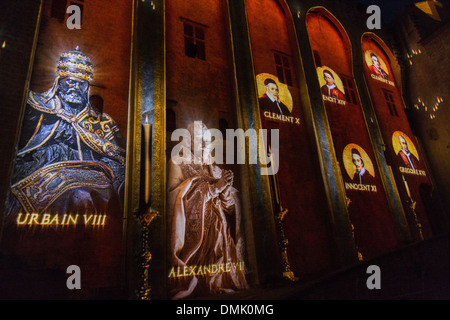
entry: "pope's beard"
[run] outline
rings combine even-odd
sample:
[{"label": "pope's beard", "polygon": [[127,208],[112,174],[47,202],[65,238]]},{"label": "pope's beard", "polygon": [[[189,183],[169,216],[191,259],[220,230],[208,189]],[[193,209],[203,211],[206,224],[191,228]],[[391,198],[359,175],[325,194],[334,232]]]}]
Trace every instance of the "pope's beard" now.
[{"label": "pope's beard", "polygon": [[81,92],[77,90],[69,90],[66,92],[60,92],[59,96],[63,102],[67,103],[70,107],[78,109],[81,111],[87,104],[87,94]]}]

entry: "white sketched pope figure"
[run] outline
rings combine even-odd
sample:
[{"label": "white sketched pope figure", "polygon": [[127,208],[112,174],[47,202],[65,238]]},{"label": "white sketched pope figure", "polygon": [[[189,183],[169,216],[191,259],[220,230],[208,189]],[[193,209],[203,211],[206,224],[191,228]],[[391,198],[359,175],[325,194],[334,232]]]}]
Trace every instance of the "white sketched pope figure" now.
[{"label": "white sketched pope figure", "polygon": [[[172,279],[171,292],[172,299],[182,299],[196,294],[201,295],[236,291],[247,288],[247,282],[245,276],[245,270],[235,268],[236,264],[244,262],[244,240],[241,227],[242,217],[238,190],[233,187],[233,171],[225,170],[210,162],[210,154],[207,149],[211,147],[211,136],[207,127],[201,122],[195,122],[188,125],[187,129],[192,137],[191,144],[182,150],[185,161],[180,163],[171,158],[168,164],[168,213],[169,260],[172,267],[185,267],[226,264],[232,266],[228,272],[219,272]],[[196,139],[202,141],[199,152],[195,152],[194,143]]]}]

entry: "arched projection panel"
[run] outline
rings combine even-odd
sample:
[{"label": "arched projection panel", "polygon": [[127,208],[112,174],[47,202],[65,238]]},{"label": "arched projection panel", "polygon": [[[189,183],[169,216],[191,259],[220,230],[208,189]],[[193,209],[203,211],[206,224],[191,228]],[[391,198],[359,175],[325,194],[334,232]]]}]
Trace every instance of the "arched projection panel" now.
[{"label": "arched projection panel", "polygon": [[[59,18],[64,18],[69,1],[53,1],[55,11],[51,8],[52,1],[37,1],[41,6],[35,17],[39,23],[35,30],[29,13],[32,7],[30,2],[21,9],[21,18],[28,21],[28,26],[19,32],[10,45],[21,52],[22,61],[26,53],[25,34],[33,30],[34,35],[31,59],[19,63],[27,66],[27,90],[23,91],[22,104],[17,104],[14,113],[20,116],[20,132],[13,130],[6,139],[16,140],[14,162],[9,164],[11,176],[8,182],[8,192],[2,216],[1,250],[13,260],[1,265],[12,266],[10,262],[17,261],[14,268],[8,267],[0,272],[6,271],[8,286],[14,290],[3,289],[5,294],[24,299],[44,298],[74,299],[73,291],[67,290],[64,276],[70,265],[81,267],[82,290],[78,290],[77,299],[97,299],[123,296],[122,287],[126,282],[122,274],[126,253],[128,205],[130,162],[134,155],[134,144],[125,138],[133,139],[133,125],[134,109],[130,104],[130,74],[133,16],[133,1],[127,0],[115,4],[115,10],[110,10],[110,4],[97,0],[84,2],[76,1],[71,3],[82,9],[82,30],[72,30]],[[14,120],[6,114],[7,104],[1,107],[9,123]],[[8,91],[14,92],[14,81],[10,81]],[[2,9],[10,7],[7,2],[2,2]],[[21,68],[15,68],[20,79]],[[110,21],[114,21],[115,28],[111,28]]]},{"label": "arched projection panel", "polygon": [[333,263],[333,242],[329,228],[327,203],[323,201],[325,197],[320,168],[314,150],[315,144],[310,140],[304,114],[304,107],[301,102],[300,92],[299,71],[300,60],[291,13],[284,1],[266,0],[245,0],[252,58],[257,90],[258,108],[261,124],[264,129],[276,129],[279,133],[279,147],[275,149],[272,144],[272,150],[279,151],[279,170],[277,174],[278,182],[273,190],[279,190],[279,198],[273,193],[274,211],[278,212],[282,208],[288,209],[283,225],[284,230],[277,230],[283,232],[289,243],[287,250],[287,254],[291,269],[295,274],[304,278],[330,269]]},{"label": "arched projection panel", "polygon": [[362,38],[362,45],[364,74],[372,102],[373,107],[377,117],[383,139],[386,145],[386,150],[385,154],[388,162],[391,166],[412,236],[417,240],[431,236],[431,231],[428,220],[429,216],[433,214],[423,201],[420,192],[420,186],[423,184],[431,188],[431,183],[423,155],[410,127],[406,113],[401,91],[401,79],[398,72],[399,68],[395,58],[383,41],[373,34],[365,34]]},{"label": "arched projection panel", "polygon": [[341,176],[341,185],[337,187],[337,192],[344,192],[347,200],[348,222],[354,230],[354,241],[359,253],[360,260],[371,258],[391,250],[397,246],[398,242],[393,222],[390,215],[389,206],[379,169],[377,160],[372,144],[361,105],[357,86],[353,74],[352,50],[350,41],[344,28],[334,16],[323,7],[311,9],[306,16],[307,29],[317,72],[317,80],[320,85],[320,92],[327,117],[328,123]]}]

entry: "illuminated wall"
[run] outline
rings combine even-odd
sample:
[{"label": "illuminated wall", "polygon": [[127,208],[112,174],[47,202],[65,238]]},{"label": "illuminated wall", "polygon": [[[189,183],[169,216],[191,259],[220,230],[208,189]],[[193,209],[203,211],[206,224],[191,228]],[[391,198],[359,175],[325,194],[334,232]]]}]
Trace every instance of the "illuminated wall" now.
[{"label": "illuminated wall", "polygon": [[[320,169],[305,122],[304,110],[300,98],[300,85],[297,72],[300,62],[292,22],[291,13],[283,1],[261,1],[247,0],[246,9],[260,114],[262,127],[268,129],[278,129],[280,134],[278,183],[279,193],[279,203],[274,192],[274,214],[277,215],[280,208],[288,210],[283,223],[285,236],[289,242],[287,253],[292,271],[297,275],[310,275],[330,267],[332,263],[326,204],[323,200],[324,196],[323,188],[320,184]],[[277,85],[281,107],[274,106],[270,101],[267,94]],[[270,83],[269,79],[276,83]]]},{"label": "illuminated wall", "polygon": [[[379,120],[380,129],[386,144],[386,157],[392,167],[397,187],[403,203],[406,217],[413,237],[417,240],[430,237],[432,233],[429,224],[424,199],[427,189],[431,188],[424,157],[408,123],[401,91],[399,75],[394,72],[395,60],[387,47],[375,36],[369,34],[362,37],[362,47],[364,54],[362,58],[364,62],[364,73],[376,114]],[[381,67],[375,69],[374,64]],[[427,210],[431,213],[431,207]],[[384,70],[381,72],[377,69]]]},{"label": "illuminated wall", "polygon": [[[130,37],[132,13],[132,1],[126,1],[116,6],[114,10],[108,10],[106,5],[98,1],[94,1],[84,5],[82,13],[82,22],[81,29],[67,29],[65,21],[55,17],[54,3],[62,1],[54,0],[44,1],[42,26],[40,31],[35,64],[31,81],[31,89],[38,92],[44,91],[52,84],[55,65],[60,53],[73,49],[78,45],[83,52],[89,52],[89,56],[95,63],[95,79],[91,87],[90,94],[101,98],[103,110],[115,119],[124,136],[127,136],[129,66],[131,45]],[[98,19],[98,12],[102,12],[102,19]],[[109,50],[97,50],[106,46]],[[104,33],[103,37],[98,35]]]},{"label": "illuminated wall", "polygon": [[[124,285],[124,276],[122,266],[123,250],[123,198],[124,194],[129,83],[129,71],[131,40],[132,1],[121,2],[118,13],[108,10],[108,5],[100,1],[94,1],[84,4],[81,29],[69,30],[66,25],[65,6],[56,8],[57,1],[43,1],[41,23],[21,127],[20,139],[15,157],[10,188],[6,201],[6,210],[3,227],[3,247],[5,254],[13,260],[24,261],[23,275],[26,279],[28,270],[39,270],[48,277],[46,283],[37,279],[29,279],[28,289],[16,294],[26,297],[31,294],[44,297],[61,292],[60,298],[77,296],[73,292],[63,289],[67,286],[63,280],[67,266],[78,265],[82,272],[84,290],[78,297],[106,296]],[[97,12],[103,12],[103,19],[98,19]],[[115,21],[114,26],[108,21]]]},{"label": "illuminated wall", "polygon": [[379,171],[367,129],[365,119],[360,104],[358,89],[353,77],[352,49],[346,33],[337,20],[324,9],[312,9],[307,14],[306,21],[317,71],[317,75],[321,90],[338,162],[347,199],[350,222],[354,228],[355,242],[363,259],[371,258],[396,247],[397,241]]},{"label": "illuminated wall", "polygon": [[[17,152],[10,145],[8,155],[16,161],[3,160],[2,176],[12,176],[5,203],[6,211],[1,217],[1,250],[9,265],[1,266],[1,280],[19,278],[25,297],[74,298],[108,297],[190,299],[285,283],[282,277],[305,282],[368,259],[378,257],[412,241],[430,238],[440,217],[432,216],[427,196],[432,180],[422,151],[405,114],[399,64],[382,39],[367,31],[364,18],[351,4],[336,1],[292,0],[177,1],[173,0],[104,2],[99,0],[75,1],[83,6],[82,29],[67,29],[65,8],[72,1],[45,0],[42,7],[35,47],[30,29],[23,35],[33,62],[29,79],[23,79],[28,107],[20,110],[20,102],[7,110],[11,123],[20,116]],[[214,138],[208,128],[220,133],[225,160],[228,142],[226,129],[279,129],[279,145],[269,133],[267,140],[272,155],[278,155],[276,176],[264,176],[261,163],[231,163],[209,164],[209,158],[195,155],[195,139],[200,139],[200,148],[208,149]],[[77,264],[82,270],[82,291],[69,291],[66,287],[66,267]],[[191,162],[175,162],[172,152],[182,145]],[[2,144],[18,131],[8,123],[8,132],[0,137]],[[248,156],[256,141],[250,141],[243,152]],[[16,71],[27,77],[25,66]],[[91,105],[82,102],[85,93]]]}]

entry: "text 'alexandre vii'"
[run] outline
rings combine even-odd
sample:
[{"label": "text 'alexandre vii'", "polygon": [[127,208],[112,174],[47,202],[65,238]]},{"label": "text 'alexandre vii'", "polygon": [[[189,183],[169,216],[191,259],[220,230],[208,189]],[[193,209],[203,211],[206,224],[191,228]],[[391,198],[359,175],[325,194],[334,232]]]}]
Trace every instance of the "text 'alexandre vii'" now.
[{"label": "text 'alexandre vii'", "polygon": [[193,276],[203,276],[211,274],[217,274],[231,272],[235,270],[245,271],[245,263],[242,261],[238,262],[233,262],[213,264],[200,266],[182,266],[172,267],[169,273],[168,278],[177,278]]}]

